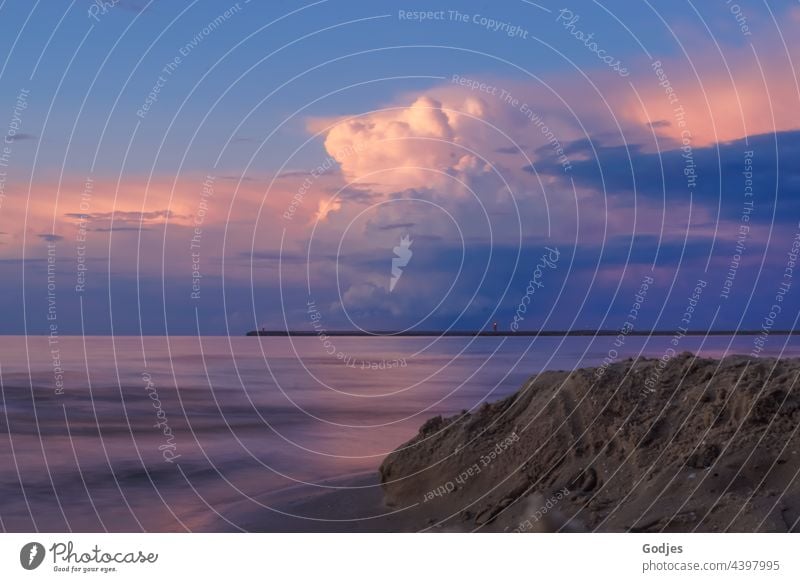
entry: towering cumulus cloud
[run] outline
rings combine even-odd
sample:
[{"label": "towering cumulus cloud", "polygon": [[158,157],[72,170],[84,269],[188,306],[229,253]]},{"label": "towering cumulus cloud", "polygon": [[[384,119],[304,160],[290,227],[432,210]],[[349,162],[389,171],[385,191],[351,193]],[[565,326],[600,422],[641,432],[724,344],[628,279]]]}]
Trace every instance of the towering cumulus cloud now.
[{"label": "towering cumulus cloud", "polygon": [[325,140],[326,150],[340,165],[345,178],[352,181],[368,182],[373,190],[384,193],[411,188],[430,187],[443,187],[452,181],[448,176],[457,177],[488,170],[478,157],[470,152],[468,141],[461,130],[464,122],[461,118],[481,117],[485,111],[483,106],[477,99],[467,99],[457,109],[443,106],[442,102],[427,96],[420,96],[410,106],[386,108],[359,116],[342,119],[330,129]]}]

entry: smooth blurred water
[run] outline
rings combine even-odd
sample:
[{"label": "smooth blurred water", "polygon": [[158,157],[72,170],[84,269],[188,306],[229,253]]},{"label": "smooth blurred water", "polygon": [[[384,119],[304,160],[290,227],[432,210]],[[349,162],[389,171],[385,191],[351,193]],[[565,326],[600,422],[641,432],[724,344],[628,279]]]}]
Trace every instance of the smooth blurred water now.
[{"label": "smooth blurred water", "polygon": [[[346,487],[359,475],[376,470],[384,456],[413,436],[426,419],[437,414],[451,415],[512,394],[529,376],[545,369],[568,369],[598,365],[607,355],[615,338],[333,338],[327,346],[319,338],[179,337],[62,337],[53,345],[45,337],[0,337],[2,392],[0,423],[0,525],[7,531],[164,531],[236,529],[262,513],[267,521],[261,527],[269,530],[270,507],[279,507],[293,496]],[[684,337],[678,349],[713,357],[751,352],[753,337]],[[634,356],[662,357],[670,338],[628,337],[618,359]],[[764,355],[796,356],[800,351],[800,338],[770,337]],[[54,363],[64,370],[63,395],[56,392]]]}]

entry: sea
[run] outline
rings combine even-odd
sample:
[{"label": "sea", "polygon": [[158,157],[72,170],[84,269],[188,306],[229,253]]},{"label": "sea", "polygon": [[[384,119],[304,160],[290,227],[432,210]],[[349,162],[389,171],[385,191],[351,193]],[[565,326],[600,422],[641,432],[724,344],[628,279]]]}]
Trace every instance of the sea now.
[{"label": "sea", "polygon": [[[613,337],[476,337],[468,338],[358,337],[270,337],[1,336],[0,341],[0,530],[21,532],[186,531],[308,531],[353,530],[352,525],[382,518],[377,470],[385,456],[414,436],[425,421],[436,415],[453,415],[511,395],[529,378],[542,370],[569,370],[632,357],[664,358],[671,348],[715,358],[753,351],[753,336],[682,337],[676,349],[668,337],[627,337],[620,347]],[[774,336],[767,338],[762,356],[800,356],[800,337]]]}]

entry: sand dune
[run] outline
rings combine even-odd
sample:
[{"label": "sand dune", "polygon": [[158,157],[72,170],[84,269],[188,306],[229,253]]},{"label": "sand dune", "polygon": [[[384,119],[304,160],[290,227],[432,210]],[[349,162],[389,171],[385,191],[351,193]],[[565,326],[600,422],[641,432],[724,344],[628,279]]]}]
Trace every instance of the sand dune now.
[{"label": "sand dune", "polygon": [[448,531],[759,531],[782,532],[800,530],[800,453],[800,395],[796,387],[800,361],[730,357],[723,360],[698,359],[686,352],[672,358],[628,360],[603,368],[543,373],[529,380],[515,395],[468,414],[428,420],[413,439],[388,456],[379,470],[386,504],[391,508],[416,505],[414,529]]}]

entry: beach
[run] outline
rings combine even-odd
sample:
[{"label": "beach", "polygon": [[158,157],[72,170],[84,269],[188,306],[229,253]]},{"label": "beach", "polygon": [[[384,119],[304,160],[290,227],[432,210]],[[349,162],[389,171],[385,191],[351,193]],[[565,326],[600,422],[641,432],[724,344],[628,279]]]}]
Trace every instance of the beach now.
[{"label": "beach", "polygon": [[420,531],[450,531],[755,532],[795,532],[800,521],[800,439],[798,435],[800,396],[796,389],[800,360],[732,356],[720,360],[701,358],[687,352],[668,358],[644,358],[571,371],[547,371],[532,377],[515,395],[484,405],[475,412],[428,419],[416,436],[387,457],[379,469],[387,507],[425,506],[425,518],[416,524]]},{"label": "beach", "polygon": [[[406,360],[407,367],[383,370],[350,366],[325,354],[316,338],[124,338],[63,336],[60,340],[59,394],[46,338],[3,338],[0,346],[8,356],[2,370],[2,458],[0,512],[7,531],[355,531],[512,531],[545,506],[547,517],[530,532],[561,514],[577,529],[621,531],[662,528],[648,523],[687,501],[676,519],[713,507],[711,527],[734,518],[721,508],[744,509],[731,529],[757,528],[770,499],[778,500],[786,520],[793,521],[792,488],[780,495],[798,465],[794,454],[792,374],[800,348],[798,337],[774,338],[769,357],[784,356],[770,377],[773,359],[762,358],[749,366],[737,390],[731,390],[745,366],[734,357],[715,367],[726,354],[746,353],[753,340],[747,337],[685,338],[683,346],[700,355],[703,371],[679,381],[690,356],[677,356],[661,367],[670,338],[629,338],[619,362],[605,364],[610,338],[337,338],[336,347],[358,361]],[[767,377],[765,393],[788,395],[771,425],[770,404],[755,397]],[[773,532],[787,528],[777,508],[760,528]],[[702,458],[731,443],[711,472],[702,466]],[[726,417],[713,427],[703,447],[703,433],[720,409]],[[657,465],[626,499],[624,495],[656,460]],[[687,425],[659,458],[674,427]],[[587,484],[569,487],[586,466]],[[749,492],[764,475],[768,479],[748,503]],[[532,490],[512,505],[517,486]],[[705,488],[719,480],[720,501]],[[661,414],[662,419],[641,443],[641,435]],[[692,467],[681,465],[699,442]],[[591,379],[598,369],[605,370],[593,390]],[[744,462],[763,432],[762,445]],[[481,523],[502,504],[509,508]]]}]

